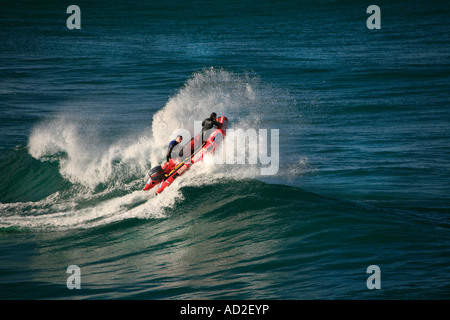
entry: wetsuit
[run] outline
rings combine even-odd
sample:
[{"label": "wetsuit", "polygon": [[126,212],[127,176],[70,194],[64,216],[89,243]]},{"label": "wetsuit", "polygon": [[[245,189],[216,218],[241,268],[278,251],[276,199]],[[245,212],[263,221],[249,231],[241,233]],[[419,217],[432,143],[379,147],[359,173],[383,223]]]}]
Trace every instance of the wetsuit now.
[{"label": "wetsuit", "polygon": [[202,123],[202,145],[204,141],[204,133],[209,130],[213,128],[213,126],[218,126],[219,124],[217,121],[210,118],[206,118]]},{"label": "wetsuit", "polygon": [[176,140],[174,140],[170,142],[168,147],[168,151],[166,157],[167,163],[171,158],[171,154],[174,147],[179,144]]}]

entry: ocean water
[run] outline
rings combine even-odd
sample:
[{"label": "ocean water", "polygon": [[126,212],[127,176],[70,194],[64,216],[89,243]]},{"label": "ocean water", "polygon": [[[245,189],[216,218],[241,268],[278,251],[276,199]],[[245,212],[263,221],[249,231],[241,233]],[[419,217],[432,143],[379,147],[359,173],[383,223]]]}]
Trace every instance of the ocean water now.
[{"label": "ocean water", "polygon": [[[379,1],[381,29],[367,29],[367,1],[171,1],[77,1],[81,14],[81,29],[69,30],[66,25],[68,4],[57,1],[1,1],[0,20],[0,299],[243,299],[301,300],[306,299],[450,299],[450,129],[449,5],[447,1]],[[276,137],[267,136],[267,155],[279,160],[274,175],[261,174],[267,163],[250,163],[250,155],[258,146],[249,142],[245,163],[221,164],[211,161],[196,165],[160,195],[142,191],[146,170],[163,161],[165,149],[178,128],[195,134],[195,124],[214,111],[229,118],[231,130],[279,131],[278,149],[269,148]],[[80,289],[68,289],[68,266],[80,267]],[[381,288],[369,289],[368,282],[379,281]],[[379,266],[376,274],[366,272],[371,265]]]}]

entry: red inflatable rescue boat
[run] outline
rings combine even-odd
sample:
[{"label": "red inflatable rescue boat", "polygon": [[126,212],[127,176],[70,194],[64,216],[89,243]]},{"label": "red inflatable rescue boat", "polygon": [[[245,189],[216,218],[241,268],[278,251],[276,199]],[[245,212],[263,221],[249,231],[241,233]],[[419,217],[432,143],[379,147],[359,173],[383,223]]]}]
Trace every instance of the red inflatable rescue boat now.
[{"label": "red inflatable rescue boat", "polygon": [[[151,169],[147,174],[148,178],[144,188],[144,190],[149,190],[159,184],[159,186],[156,192],[158,194],[162,192],[167,187],[178,177],[185,173],[192,165],[203,160],[203,156],[205,155],[214,153],[222,142],[226,135],[226,131],[228,126],[228,119],[223,116],[216,120],[219,124],[217,128],[213,129],[207,140],[202,144],[201,143],[201,133],[194,138],[183,147],[184,151],[189,143],[190,145],[190,155],[182,161],[178,163],[172,159],[161,166],[157,166]],[[195,148],[199,143],[202,147]]]}]

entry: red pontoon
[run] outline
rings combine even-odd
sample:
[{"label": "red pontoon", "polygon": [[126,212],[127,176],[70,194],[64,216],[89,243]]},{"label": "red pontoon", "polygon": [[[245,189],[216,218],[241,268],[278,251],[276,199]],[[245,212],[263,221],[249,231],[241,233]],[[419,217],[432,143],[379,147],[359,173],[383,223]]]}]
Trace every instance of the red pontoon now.
[{"label": "red pontoon", "polygon": [[[192,165],[203,160],[203,156],[207,154],[212,154],[219,146],[225,137],[228,124],[228,119],[223,116],[216,120],[219,124],[216,129],[211,129],[213,130],[206,141],[202,145],[201,141],[202,138],[201,133],[194,138],[189,142],[191,151],[189,156],[179,163],[171,159],[162,166],[157,166],[151,169],[148,173],[148,179],[144,188],[144,190],[149,190],[158,184],[160,185],[155,193],[159,194],[167,187],[178,177],[185,173]],[[198,149],[194,148],[198,145],[201,145]],[[186,145],[183,148],[184,151],[186,149]]]}]

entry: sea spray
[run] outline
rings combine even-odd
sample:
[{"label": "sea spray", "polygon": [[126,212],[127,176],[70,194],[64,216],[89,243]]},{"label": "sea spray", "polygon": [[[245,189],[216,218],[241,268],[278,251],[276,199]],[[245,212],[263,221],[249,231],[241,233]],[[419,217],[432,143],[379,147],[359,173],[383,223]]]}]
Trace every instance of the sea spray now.
[{"label": "sea spray", "polygon": [[141,173],[146,164],[145,157],[145,150],[150,147],[142,138],[136,139],[131,143],[125,139],[119,140],[112,144],[108,145],[101,140],[96,128],[86,127],[86,119],[70,117],[65,114],[58,114],[55,118],[43,122],[34,127],[29,139],[29,152],[33,157],[42,161],[59,161],[61,175],[73,183],[95,188],[100,184],[109,183],[117,181],[121,183]]},{"label": "sea spray", "polygon": [[[169,99],[165,106],[154,114],[150,130],[105,140],[101,129],[106,125],[85,114],[63,110],[53,117],[35,125],[29,138],[28,149],[31,156],[41,161],[57,162],[59,173],[73,185],[67,190],[61,190],[39,201],[2,204],[1,209],[9,213],[1,221],[1,226],[13,226],[38,230],[62,230],[95,227],[130,218],[164,218],[166,209],[183,200],[182,187],[208,185],[227,180],[255,179],[261,175],[261,165],[246,161],[242,163],[218,161],[218,157],[224,157],[224,148],[220,148],[214,155],[206,156],[203,164],[193,166],[188,174],[179,179],[161,195],[142,191],[144,173],[151,167],[163,162],[168,142],[179,129],[194,135],[200,130],[196,124],[214,112],[229,117],[231,130],[260,130],[275,129],[279,119],[277,114],[270,111],[278,107],[294,115],[291,103],[280,90],[262,82],[260,78],[249,73],[237,74],[222,69],[210,68],[193,74],[179,91]],[[247,154],[257,150],[256,146],[246,143]]]},{"label": "sea spray", "polygon": [[[279,113],[272,111],[278,108],[283,115],[297,119],[298,113],[294,107],[294,102],[286,92],[264,82],[257,76],[249,73],[237,74],[218,68],[208,68],[194,74],[186,83],[168,102],[163,108],[154,115],[152,130],[152,153],[150,157],[152,165],[162,161],[169,141],[179,135],[188,132],[186,141],[200,133],[201,128],[199,124],[213,112],[220,116],[227,116],[230,122],[229,127],[230,133],[239,132],[246,132],[258,130],[258,144],[245,142],[245,138],[238,141],[237,145],[232,144],[232,148],[240,146],[246,150],[234,150],[234,154],[228,149],[226,164],[245,164],[249,167],[256,163],[252,159],[252,154],[262,159],[258,165],[272,163],[274,167],[266,168],[260,168],[261,175],[276,174],[279,162],[277,157],[270,158],[267,148],[268,145],[278,148],[279,128],[282,122]],[[268,135],[262,134],[268,130],[273,139],[270,145]],[[280,156],[275,149],[276,156]],[[223,145],[227,145],[226,139]]]},{"label": "sea spray", "polygon": [[234,126],[240,125],[256,125],[261,122],[260,116],[264,113],[254,91],[260,86],[258,77],[242,76],[220,69],[210,68],[194,74],[178,92],[177,94],[170,98],[165,107],[156,113],[153,118],[152,132],[153,144],[153,153],[151,159],[153,163],[161,159],[169,140],[177,129],[187,129],[193,137],[200,132],[194,132],[194,125],[196,121],[201,122],[213,112],[217,112],[218,116],[226,115]]}]

